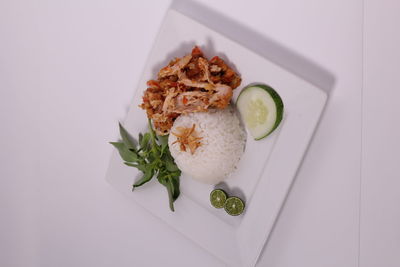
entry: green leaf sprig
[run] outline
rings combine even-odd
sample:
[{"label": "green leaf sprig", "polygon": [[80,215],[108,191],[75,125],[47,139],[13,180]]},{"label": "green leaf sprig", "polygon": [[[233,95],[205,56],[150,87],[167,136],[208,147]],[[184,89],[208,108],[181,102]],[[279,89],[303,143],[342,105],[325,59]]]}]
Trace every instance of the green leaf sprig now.
[{"label": "green leaf sprig", "polygon": [[148,122],[149,131],[143,134],[139,134],[138,141],[131,137],[124,127],[119,123],[119,129],[122,141],[116,142],[110,142],[118,151],[126,166],[134,167],[141,171],[143,174],[140,179],[133,184],[132,190],[150,181],[153,177],[157,177],[158,182],[165,186],[167,190],[169,198],[169,206],[172,212],[174,209],[174,201],[179,197],[180,193],[179,185],[181,172],[175,163],[173,158],[170,153],[168,145],[168,136],[158,136],[153,129],[150,118]]}]

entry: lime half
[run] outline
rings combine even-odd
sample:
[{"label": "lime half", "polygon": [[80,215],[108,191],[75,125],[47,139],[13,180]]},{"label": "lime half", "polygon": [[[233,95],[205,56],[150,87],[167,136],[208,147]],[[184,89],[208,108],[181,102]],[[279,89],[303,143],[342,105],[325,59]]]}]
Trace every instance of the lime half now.
[{"label": "lime half", "polygon": [[240,198],[236,197],[229,197],[226,201],[224,207],[225,210],[229,215],[236,216],[240,215],[244,211],[245,205],[243,201]]},{"label": "lime half", "polygon": [[216,208],[223,208],[227,198],[227,194],[221,189],[214,189],[210,194],[210,201],[213,207],[214,206]]}]

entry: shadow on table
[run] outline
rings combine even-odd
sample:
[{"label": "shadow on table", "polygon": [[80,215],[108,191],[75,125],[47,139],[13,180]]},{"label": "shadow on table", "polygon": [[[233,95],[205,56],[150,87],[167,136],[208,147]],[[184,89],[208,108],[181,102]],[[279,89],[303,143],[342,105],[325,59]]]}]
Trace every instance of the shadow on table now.
[{"label": "shadow on table", "polygon": [[332,73],[316,63],[306,58],[263,35],[218,12],[207,7],[197,2],[184,0],[174,0],[171,5],[172,8],[182,13],[208,27],[218,32],[236,42],[246,47],[267,59],[313,84],[328,93],[331,91],[335,83],[335,78]]}]

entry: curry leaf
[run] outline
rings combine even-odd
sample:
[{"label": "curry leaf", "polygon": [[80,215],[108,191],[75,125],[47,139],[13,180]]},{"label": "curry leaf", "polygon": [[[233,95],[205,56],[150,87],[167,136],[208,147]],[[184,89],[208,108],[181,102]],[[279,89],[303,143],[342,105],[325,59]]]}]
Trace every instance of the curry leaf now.
[{"label": "curry leaf", "polygon": [[160,136],[162,135],[157,135],[157,139],[159,143],[159,144],[163,146],[163,145],[167,146],[168,144],[168,135]]},{"label": "curry leaf", "polygon": [[161,145],[160,156],[162,157],[165,153],[169,153],[168,147],[168,143],[163,144]]},{"label": "curry leaf", "polygon": [[135,142],[136,144],[136,140],[133,139],[122,125],[123,124],[119,123],[119,129],[122,140],[126,147],[130,149],[135,149],[136,147]]},{"label": "curry leaf", "polygon": [[169,204],[171,211],[174,211],[174,207],[173,203],[175,199],[174,198],[174,192],[173,194],[174,187],[171,180],[169,180],[171,179],[167,180],[166,186],[168,193],[169,200]]},{"label": "curry leaf", "polygon": [[180,193],[179,182],[180,184],[179,179],[180,175],[181,175],[180,171],[178,172],[176,172],[176,176],[171,178],[171,179],[173,186],[173,199],[174,201],[179,197]]},{"label": "curry leaf", "polygon": [[132,167],[138,168],[140,165],[141,164],[126,162],[123,163],[126,165]]},{"label": "curry leaf", "polygon": [[146,166],[145,164],[135,163],[124,162],[125,165],[132,167],[134,167],[143,172],[146,170]]},{"label": "curry leaf", "polygon": [[175,163],[171,160],[168,157],[165,162],[167,170],[171,172],[175,172],[180,170],[179,169]]},{"label": "curry leaf", "polygon": [[137,181],[135,183],[133,186],[134,187],[138,187],[146,183],[151,180],[154,174],[154,169],[146,169],[144,172],[143,176]]},{"label": "curry leaf", "polygon": [[117,148],[122,159],[128,162],[133,162],[137,160],[138,158],[137,154],[134,152],[128,149],[123,142],[109,142],[116,148]]},{"label": "curry leaf", "polygon": [[165,172],[164,171],[160,171],[157,176],[157,181],[158,179],[159,183],[165,186],[166,186]]},{"label": "curry leaf", "polygon": [[143,143],[142,142],[143,134],[141,133],[139,133],[138,138],[139,136],[138,141],[139,139],[139,144]]},{"label": "curry leaf", "polygon": [[140,142],[140,148],[145,151],[147,151],[147,149],[149,146],[149,142],[151,137],[149,133],[145,133],[142,138]]}]

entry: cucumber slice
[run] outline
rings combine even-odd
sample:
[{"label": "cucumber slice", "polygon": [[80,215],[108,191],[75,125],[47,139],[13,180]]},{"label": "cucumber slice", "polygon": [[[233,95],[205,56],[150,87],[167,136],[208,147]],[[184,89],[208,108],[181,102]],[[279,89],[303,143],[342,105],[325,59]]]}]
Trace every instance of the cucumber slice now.
[{"label": "cucumber slice", "polygon": [[278,93],[275,90],[268,86],[263,84],[254,84],[244,88],[241,92],[236,103],[238,109],[248,130],[255,140],[259,140],[271,134],[278,126],[282,120],[284,107],[282,100]]}]

